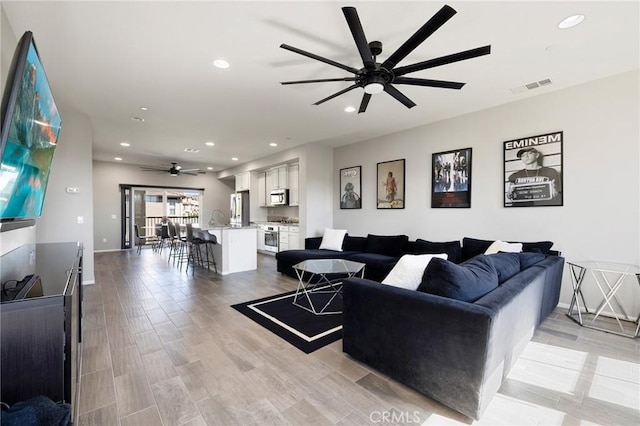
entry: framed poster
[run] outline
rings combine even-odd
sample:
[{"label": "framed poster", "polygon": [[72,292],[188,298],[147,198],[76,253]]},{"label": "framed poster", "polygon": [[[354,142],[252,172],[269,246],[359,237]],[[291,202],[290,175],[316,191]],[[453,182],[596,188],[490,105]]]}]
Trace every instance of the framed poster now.
[{"label": "framed poster", "polygon": [[451,151],[436,153],[432,154],[432,183],[431,208],[471,208],[471,160],[472,148],[466,148]]},{"label": "framed poster", "polygon": [[377,163],[377,209],[403,209],[405,204],[405,159],[399,159],[399,160]]},{"label": "framed poster", "polygon": [[340,170],[340,192],[341,190],[340,205],[341,209],[361,209],[361,166],[348,167]]},{"label": "framed poster", "polygon": [[504,207],[558,206],[563,206],[563,191],[562,187],[563,177],[563,157],[562,153],[563,141],[563,131],[559,131],[551,133],[522,138],[504,142]]}]

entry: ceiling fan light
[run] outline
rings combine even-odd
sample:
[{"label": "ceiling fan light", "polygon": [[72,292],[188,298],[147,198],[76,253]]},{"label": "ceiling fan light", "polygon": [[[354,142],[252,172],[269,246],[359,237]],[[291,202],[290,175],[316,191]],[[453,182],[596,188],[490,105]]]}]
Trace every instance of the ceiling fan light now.
[{"label": "ceiling fan light", "polygon": [[381,93],[384,89],[384,85],[381,83],[374,82],[368,84],[364,86],[364,89],[365,93],[372,95]]}]

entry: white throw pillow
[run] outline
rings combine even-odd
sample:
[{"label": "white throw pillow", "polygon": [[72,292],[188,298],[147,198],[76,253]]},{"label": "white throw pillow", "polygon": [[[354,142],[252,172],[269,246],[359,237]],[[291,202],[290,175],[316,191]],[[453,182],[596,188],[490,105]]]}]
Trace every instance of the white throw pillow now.
[{"label": "white throw pillow", "polygon": [[493,242],[485,252],[484,255],[494,254],[500,252],[506,252],[517,253],[522,251],[522,243],[509,243],[499,240]]},{"label": "white throw pillow", "polygon": [[323,236],[322,241],[319,248],[324,249],[338,251],[342,251],[342,246],[344,238],[347,232],[347,230],[325,228]]},{"label": "white throw pillow", "polygon": [[449,258],[447,254],[434,254],[412,255],[407,254],[402,256],[388,275],[381,283],[384,284],[412,290],[416,290],[420,284],[425,270],[431,259],[435,257],[445,259]]}]

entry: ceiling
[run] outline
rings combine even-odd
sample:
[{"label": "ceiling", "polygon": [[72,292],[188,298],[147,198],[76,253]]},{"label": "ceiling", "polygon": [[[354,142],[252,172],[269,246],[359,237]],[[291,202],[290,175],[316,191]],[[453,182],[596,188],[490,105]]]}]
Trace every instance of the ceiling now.
[{"label": "ceiling", "polygon": [[[401,66],[490,44],[492,54],[415,73],[411,77],[467,82],[462,90],[409,86],[396,86],[418,105],[410,110],[384,92],[373,96],[365,114],[344,112],[346,106],[358,108],[363,94],[361,87],[317,106],[311,104],[351,85],[351,81],[282,86],[279,82],[352,76],[347,72],[278,47],[284,43],[359,69],[363,65],[340,7],[348,4],[332,1],[134,2],[58,2],[2,1],[17,40],[25,30],[32,30],[57,103],[73,107],[90,117],[93,127],[93,158],[112,162],[117,155],[126,163],[155,166],[175,160],[188,167],[225,169],[309,142],[338,146],[357,142],[639,68],[639,2],[448,2],[458,13],[401,62]],[[377,60],[381,63],[446,3],[442,2],[353,1],[349,4],[356,7],[368,41],[381,40],[384,50]],[[582,24],[564,31],[556,27],[561,20],[578,12],[587,16]],[[527,91],[523,85],[549,78],[553,84]],[[231,63],[228,69],[216,69],[211,63],[220,57]],[[184,152],[189,147],[200,152]],[[128,141],[130,148],[119,146]]]}]

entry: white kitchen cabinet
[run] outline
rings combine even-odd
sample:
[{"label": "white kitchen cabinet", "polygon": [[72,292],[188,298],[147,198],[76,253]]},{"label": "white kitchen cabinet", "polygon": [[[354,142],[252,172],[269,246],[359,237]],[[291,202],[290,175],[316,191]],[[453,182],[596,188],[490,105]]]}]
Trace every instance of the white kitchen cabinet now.
[{"label": "white kitchen cabinet", "polygon": [[279,166],[277,169],[277,177],[278,177],[276,190],[277,189],[287,189],[288,187],[288,169],[287,165],[282,165],[284,166]]},{"label": "white kitchen cabinet", "polygon": [[259,206],[264,207],[268,206],[268,202],[269,198],[267,194],[266,177],[266,172],[258,172],[258,196]]},{"label": "white kitchen cabinet", "polygon": [[299,187],[298,183],[299,177],[299,163],[293,163],[288,166],[288,173],[289,197],[289,206],[299,206]]},{"label": "white kitchen cabinet", "polygon": [[274,169],[270,169],[265,172],[265,174],[266,204],[267,206],[271,205],[270,198],[270,193],[273,189],[277,189],[274,186],[274,176],[275,174],[275,179],[277,179],[277,172],[274,172]]},{"label": "white kitchen cabinet", "polygon": [[303,248],[300,241],[299,232],[299,227],[297,226],[289,226],[288,229],[288,237],[287,241],[289,250],[298,250]]},{"label": "white kitchen cabinet", "polygon": [[280,226],[279,229],[279,251],[282,251],[289,250],[289,227],[287,226]]},{"label": "white kitchen cabinet", "polygon": [[250,172],[243,172],[245,173],[236,174],[235,177],[235,188],[236,192],[242,191],[246,191],[250,190]]},{"label": "white kitchen cabinet", "polygon": [[287,189],[288,187],[287,177],[288,171],[288,165],[283,165],[281,166],[272,168],[267,171],[267,178],[267,192],[271,192],[272,190],[283,189]]},{"label": "white kitchen cabinet", "polygon": [[258,225],[257,228],[258,232],[257,233],[257,251],[265,251],[265,225]]}]

